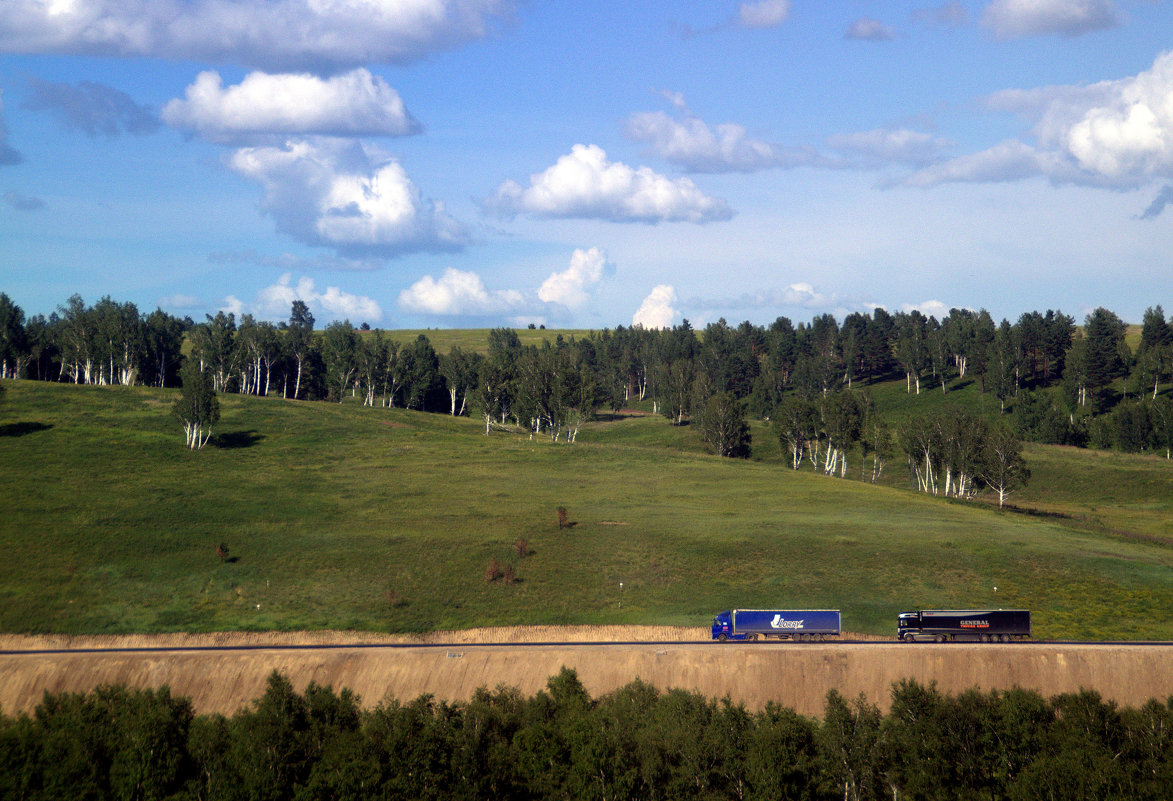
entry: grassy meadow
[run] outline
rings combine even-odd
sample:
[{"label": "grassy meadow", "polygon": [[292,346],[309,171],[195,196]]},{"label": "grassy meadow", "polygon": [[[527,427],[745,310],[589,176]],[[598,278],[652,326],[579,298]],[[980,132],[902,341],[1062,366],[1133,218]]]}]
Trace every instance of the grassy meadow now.
[{"label": "grassy meadow", "polygon": [[[900,610],[987,605],[1032,608],[1037,638],[1173,639],[1173,463],[1157,458],[1037,446],[1025,451],[1034,477],[1003,512],[987,501],[955,502],[910,492],[902,463],[891,463],[883,486],[787,470],[768,426],[754,424],[755,459],[734,462],[705,454],[694,431],[649,414],[608,417],[585,426],[574,446],[498,431],[486,437],[478,420],[340,404],[221,395],[222,415],[211,443],[199,453],[184,449],[181,427],[169,412],[176,390],[74,386],[8,381],[0,410],[0,549],[0,630],[10,632],[117,633],[172,631],[350,629],[402,632],[515,624],[653,624],[706,626],[715,612],[731,607],[836,607],[847,630],[889,635]],[[485,581],[492,559],[513,570],[516,581]],[[571,525],[559,530],[556,509],[567,508]],[[514,543],[524,538],[533,553],[520,557]],[[220,542],[229,546],[226,561],[215,553]]]}]

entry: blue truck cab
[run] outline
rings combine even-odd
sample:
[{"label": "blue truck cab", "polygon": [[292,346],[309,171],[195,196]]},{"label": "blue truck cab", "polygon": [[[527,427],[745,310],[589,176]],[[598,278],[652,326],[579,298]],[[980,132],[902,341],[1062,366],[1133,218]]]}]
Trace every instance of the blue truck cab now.
[{"label": "blue truck cab", "polygon": [[772,638],[804,641],[823,639],[827,636],[838,636],[841,632],[840,610],[749,610],[733,609],[722,612],[715,616],[712,626],[712,639],[721,642],[766,639]]}]

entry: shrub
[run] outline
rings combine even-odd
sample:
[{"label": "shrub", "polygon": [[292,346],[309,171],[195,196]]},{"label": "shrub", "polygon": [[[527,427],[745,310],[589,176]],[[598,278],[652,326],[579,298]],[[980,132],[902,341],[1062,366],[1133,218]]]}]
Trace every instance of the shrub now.
[{"label": "shrub", "polygon": [[524,538],[520,538],[514,542],[514,548],[519,558],[524,558],[532,553],[528,541]]},{"label": "shrub", "polygon": [[569,526],[569,522],[567,509],[561,506],[557,508],[557,516],[558,528],[561,529]]},{"label": "shrub", "polygon": [[502,577],[503,573],[501,563],[497,558],[492,558],[486,566],[484,576],[486,583],[490,583]]}]

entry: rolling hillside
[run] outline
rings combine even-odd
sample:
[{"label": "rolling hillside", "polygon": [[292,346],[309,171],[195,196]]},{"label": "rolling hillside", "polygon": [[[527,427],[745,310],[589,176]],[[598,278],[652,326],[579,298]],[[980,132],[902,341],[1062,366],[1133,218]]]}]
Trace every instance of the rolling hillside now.
[{"label": "rolling hillside", "polygon": [[[571,447],[502,432],[486,437],[477,420],[344,405],[224,395],[214,443],[200,453],[187,451],[170,407],[175,391],[8,382],[0,416],[0,485],[6,488],[0,536],[7,567],[0,577],[0,631],[104,633],[167,631],[353,629],[400,632],[517,624],[628,624],[706,625],[714,612],[733,606],[840,607],[848,630],[888,635],[898,612],[917,607],[991,605],[1034,609],[1036,637],[1173,639],[1173,464],[1160,459],[1038,446],[1027,448],[1033,481],[1003,513],[984,502],[950,502],[908,491],[902,464],[889,465],[887,487],[786,470],[765,426],[755,427],[756,458],[745,462],[704,455],[694,432],[655,416],[631,414],[588,424]],[[516,579],[485,580],[493,560]],[[557,507],[567,508],[570,526],[558,529]]]}]

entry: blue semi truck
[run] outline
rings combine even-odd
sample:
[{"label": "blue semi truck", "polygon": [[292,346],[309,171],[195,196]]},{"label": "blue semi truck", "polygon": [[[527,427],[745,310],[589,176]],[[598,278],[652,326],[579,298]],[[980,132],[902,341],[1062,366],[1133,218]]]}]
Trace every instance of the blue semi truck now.
[{"label": "blue semi truck", "polygon": [[734,609],[719,613],[713,620],[711,638],[720,642],[775,638],[802,641],[822,640],[829,636],[839,636],[841,631],[840,610],[752,610]]}]

